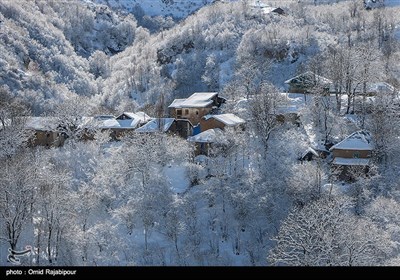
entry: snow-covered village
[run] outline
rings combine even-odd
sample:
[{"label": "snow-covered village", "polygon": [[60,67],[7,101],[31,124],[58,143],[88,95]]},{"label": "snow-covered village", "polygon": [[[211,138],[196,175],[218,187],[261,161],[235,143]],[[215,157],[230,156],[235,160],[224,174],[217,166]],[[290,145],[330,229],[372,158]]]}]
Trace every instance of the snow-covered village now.
[{"label": "snow-covered village", "polygon": [[72,266],[400,266],[400,0],[106,0],[1,0],[0,8],[0,267]]}]

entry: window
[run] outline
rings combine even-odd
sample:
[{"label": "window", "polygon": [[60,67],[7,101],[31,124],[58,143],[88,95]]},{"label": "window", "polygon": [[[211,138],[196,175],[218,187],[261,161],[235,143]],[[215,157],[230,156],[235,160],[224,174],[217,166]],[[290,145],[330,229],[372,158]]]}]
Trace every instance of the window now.
[{"label": "window", "polygon": [[189,109],[185,109],[185,115],[189,115]]},{"label": "window", "polygon": [[359,158],[360,156],[359,152],[355,152],[353,155],[353,158]]},{"label": "window", "polygon": [[200,114],[199,113],[198,109],[197,111],[196,109],[196,115]]},{"label": "window", "polygon": [[180,109],[176,110],[176,112],[177,118],[181,117],[182,113],[182,111],[183,110]]}]

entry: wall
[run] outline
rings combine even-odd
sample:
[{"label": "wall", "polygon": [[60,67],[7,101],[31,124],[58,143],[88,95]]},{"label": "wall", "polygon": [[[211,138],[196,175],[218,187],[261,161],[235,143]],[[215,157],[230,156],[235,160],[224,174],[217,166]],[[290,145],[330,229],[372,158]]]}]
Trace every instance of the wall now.
[{"label": "wall", "polygon": [[[212,109],[211,105],[210,107],[202,108],[180,108],[182,109],[171,108],[171,109],[170,113],[171,117],[179,119],[188,119],[193,125],[197,125],[200,121],[202,117],[208,114],[209,114]],[[181,110],[182,114],[179,116],[177,113],[178,110]]]},{"label": "wall", "polygon": [[192,136],[192,128],[191,124],[187,121],[181,120],[175,120],[170,129],[171,132],[178,135],[183,138],[186,139],[190,136]]},{"label": "wall", "polygon": [[29,144],[27,144],[31,147],[39,146],[52,147],[58,147],[63,145],[64,141],[63,137],[57,132],[47,131],[36,130],[34,136],[29,140]]},{"label": "wall", "polygon": [[200,120],[201,132],[205,131],[209,129],[217,128],[224,129],[225,125],[225,124],[213,118],[208,118],[210,119],[206,120],[203,118]]},{"label": "wall", "polygon": [[351,158],[354,158],[354,153],[359,153],[359,158],[370,158],[371,156],[371,151],[361,150],[362,151],[354,150],[343,150],[335,149],[332,151],[334,157]]}]

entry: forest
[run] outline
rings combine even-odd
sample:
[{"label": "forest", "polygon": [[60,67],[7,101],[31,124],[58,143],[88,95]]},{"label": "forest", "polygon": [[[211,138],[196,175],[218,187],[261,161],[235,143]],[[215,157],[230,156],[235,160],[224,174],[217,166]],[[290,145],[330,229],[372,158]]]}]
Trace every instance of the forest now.
[{"label": "forest", "polygon": [[[313,1],[193,1],[199,6],[182,4],[176,15],[169,14],[181,1],[153,1],[174,5],[164,13],[146,13],[150,7],[137,4],[124,10],[123,5],[113,6],[116,1],[5,0],[0,5],[0,266],[20,265],[25,266],[400,266],[400,55],[400,2],[351,0]],[[218,113],[232,113],[246,121],[244,129],[225,128],[223,134],[207,155],[197,155],[193,143],[177,135],[165,133],[128,133],[115,140],[108,131],[93,128],[93,140],[82,140],[82,120],[88,117],[112,115],[141,111],[152,117],[171,118],[168,106],[176,99],[187,98],[196,92],[217,92],[226,99]],[[366,131],[373,146],[367,168],[334,164],[334,148],[353,133]],[[61,147],[30,146],[34,131],[25,128],[30,119],[38,117],[52,119],[59,123],[57,134],[66,137]],[[290,91],[288,80],[308,72],[331,82],[329,88],[316,82],[303,93]],[[271,12],[279,6],[284,13]],[[373,84],[378,88],[372,93],[368,93]],[[390,90],[379,90],[382,85]]]}]

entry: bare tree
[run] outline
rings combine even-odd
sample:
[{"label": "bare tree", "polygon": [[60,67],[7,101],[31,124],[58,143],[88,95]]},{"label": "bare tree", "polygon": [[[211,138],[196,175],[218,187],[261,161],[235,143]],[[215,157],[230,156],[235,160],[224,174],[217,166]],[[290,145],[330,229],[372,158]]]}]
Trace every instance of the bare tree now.
[{"label": "bare tree", "polygon": [[25,126],[27,119],[30,114],[30,112],[26,106],[22,102],[17,99],[12,97],[10,93],[4,88],[0,88],[0,158],[9,158],[18,152],[21,148],[25,146],[29,139],[33,134],[27,130]]},{"label": "bare tree", "polygon": [[23,154],[15,155],[12,159],[2,162],[0,176],[0,212],[2,227],[2,238],[8,241],[12,250],[16,250],[19,238],[31,217],[32,205],[35,198],[34,193],[36,166],[28,154],[24,153]]},{"label": "bare tree", "polygon": [[[336,197],[330,198],[324,197],[316,201],[310,203],[301,208],[296,208],[291,211],[288,216],[283,222],[277,236],[274,239],[277,243],[275,247],[270,253],[268,258],[271,263],[275,265],[318,266],[346,266],[369,265],[377,265],[383,263],[389,243],[388,236],[377,229],[373,223],[365,219],[360,218],[351,213],[351,209],[352,205],[343,198]],[[366,227],[369,231],[364,231]]]},{"label": "bare tree", "polygon": [[251,101],[251,105],[250,110],[253,118],[252,122],[255,135],[259,136],[263,144],[264,148],[264,152],[267,153],[268,149],[269,141],[271,134],[277,126],[276,110],[278,105],[280,101],[280,96],[276,88],[269,84],[262,84],[260,88],[260,93]]}]

